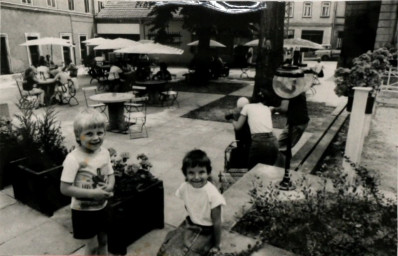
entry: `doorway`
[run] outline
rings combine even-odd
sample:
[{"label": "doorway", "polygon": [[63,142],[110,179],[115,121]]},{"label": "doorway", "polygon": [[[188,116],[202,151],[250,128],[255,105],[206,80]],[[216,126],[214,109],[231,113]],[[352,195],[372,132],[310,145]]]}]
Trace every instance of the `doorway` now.
[{"label": "doorway", "polygon": [[8,51],[7,37],[4,35],[0,35],[0,42],[1,50],[0,54],[1,58],[1,64],[0,75],[6,74],[10,74],[9,56]]},{"label": "doorway", "polygon": [[82,42],[88,39],[86,35],[79,35],[80,52],[80,57],[81,63],[85,64],[87,67],[87,58],[88,54],[87,47],[85,43]]},{"label": "doorway", "polygon": [[[40,50],[38,45],[31,45],[33,46],[28,46],[28,53],[30,65],[37,66],[38,64],[39,59],[40,55]],[[38,36],[34,35],[30,35],[26,36],[26,41],[38,39]]]},{"label": "doorway", "polygon": [[[65,64],[68,60],[69,61],[73,63],[74,63],[74,59],[72,53],[71,47],[67,47],[63,46],[62,49],[62,55],[63,61]],[[69,41],[72,42],[71,34],[69,33],[61,33],[61,38]]]}]

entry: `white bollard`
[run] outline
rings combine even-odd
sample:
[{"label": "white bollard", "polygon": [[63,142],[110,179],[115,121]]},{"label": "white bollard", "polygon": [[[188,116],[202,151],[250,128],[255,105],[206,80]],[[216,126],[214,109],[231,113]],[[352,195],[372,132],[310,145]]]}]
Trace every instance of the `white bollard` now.
[{"label": "white bollard", "polygon": [[355,164],[359,164],[360,162],[362,150],[367,128],[366,121],[369,121],[365,114],[365,109],[368,95],[372,88],[366,87],[354,87],[354,99],[351,113],[349,126],[345,150],[345,156],[347,156],[351,162]]}]

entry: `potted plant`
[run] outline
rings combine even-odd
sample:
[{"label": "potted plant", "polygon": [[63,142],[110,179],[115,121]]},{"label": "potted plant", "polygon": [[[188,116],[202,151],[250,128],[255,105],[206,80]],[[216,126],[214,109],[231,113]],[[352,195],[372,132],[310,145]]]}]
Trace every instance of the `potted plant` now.
[{"label": "potted plant", "polygon": [[351,68],[338,68],[335,72],[335,84],[336,82],[335,93],[339,96],[348,96],[347,110],[350,111],[352,106],[353,96],[354,92],[352,87],[368,87],[373,88],[369,96],[366,109],[366,113],[372,113],[374,99],[382,81],[382,75],[389,65],[389,60],[391,56],[390,52],[385,48],[381,48],[372,52],[370,51],[361,55],[353,60],[353,64]]},{"label": "potted plant", "polygon": [[110,227],[108,233],[108,250],[113,254],[118,254],[123,255],[127,253],[127,246],[145,234],[153,229],[164,227],[164,197],[163,182],[152,175],[150,171],[152,165],[149,161],[148,157],[144,154],[137,155],[137,159],[140,163],[134,163],[130,157],[129,153],[122,153],[118,156],[117,152],[110,147],[111,160],[115,174],[115,180],[114,197],[109,200],[110,220]]},{"label": "potted plant", "polygon": [[8,129],[2,138],[9,138],[15,142],[6,144],[1,151],[10,152],[12,156],[10,158],[14,160],[10,162],[9,169],[11,173],[12,182],[14,193],[16,199],[45,214],[51,216],[54,211],[70,203],[70,198],[63,196],[60,192],[60,178],[62,171],[62,163],[67,153],[67,149],[64,145],[64,138],[62,135],[60,125],[56,119],[56,113],[53,107],[46,108],[43,117],[36,116],[31,109],[25,109],[18,105],[21,113],[15,115],[16,120]]}]

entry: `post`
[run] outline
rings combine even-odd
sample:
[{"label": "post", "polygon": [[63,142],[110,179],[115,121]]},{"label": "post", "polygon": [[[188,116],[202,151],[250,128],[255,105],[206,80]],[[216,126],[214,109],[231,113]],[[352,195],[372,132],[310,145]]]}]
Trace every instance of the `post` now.
[{"label": "post", "polygon": [[287,146],[285,162],[285,173],[283,179],[279,184],[279,186],[278,186],[280,190],[288,191],[293,190],[296,188],[294,184],[291,182],[290,177],[290,164],[292,156],[292,151],[291,153],[292,145],[291,147],[292,135],[292,127],[289,123],[288,125],[288,129]]},{"label": "post", "polygon": [[359,164],[361,157],[362,150],[365,136],[365,127],[366,129],[365,120],[366,120],[365,109],[368,95],[372,88],[366,87],[354,87],[354,98],[353,105],[350,117],[350,121],[349,126],[345,150],[345,155],[351,162],[355,164]]}]

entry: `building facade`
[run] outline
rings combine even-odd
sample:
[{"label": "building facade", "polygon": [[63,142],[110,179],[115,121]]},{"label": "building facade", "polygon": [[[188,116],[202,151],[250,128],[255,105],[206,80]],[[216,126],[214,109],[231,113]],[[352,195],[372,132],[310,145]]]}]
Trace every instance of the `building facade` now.
[{"label": "building facade", "polygon": [[[98,36],[106,38],[117,38],[119,37],[126,38],[138,41],[141,40],[154,40],[155,34],[151,33],[149,23],[152,18],[147,16],[152,8],[150,2],[140,1],[107,1],[102,11],[96,16],[95,20]],[[186,45],[192,40],[191,33],[183,28],[183,22],[181,16],[175,15],[168,25],[167,33],[172,39],[167,45],[184,50],[183,55],[152,55],[151,57],[159,61],[168,63],[172,65],[178,65],[187,64],[193,57],[190,47]]]},{"label": "building facade", "polygon": [[[54,63],[60,65],[68,59],[77,64],[81,64],[83,59],[87,56],[87,47],[81,42],[92,37],[95,32],[94,21],[94,17],[103,6],[102,1],[94,0],[0,0],[1,18],[1,29],[0,33],[1,45],[1,74],[6,74],[20,72],[38,61],[38,56],[52,55]],[[44,37],[54,37],[66,39],[71,41],[75,47],[48,46],[44,45],[40,46],[20,46],[20,44],[33,39],[43,38]]]},{"label": "building facade", "polygon": [[345,1],[298,1],[296,2],[287,2],[286,7],[285,26],[286,36],[290,38],[300,38],[309,40],[320,44],[329,45],[333,48],[341,48],[344,26]]}]

